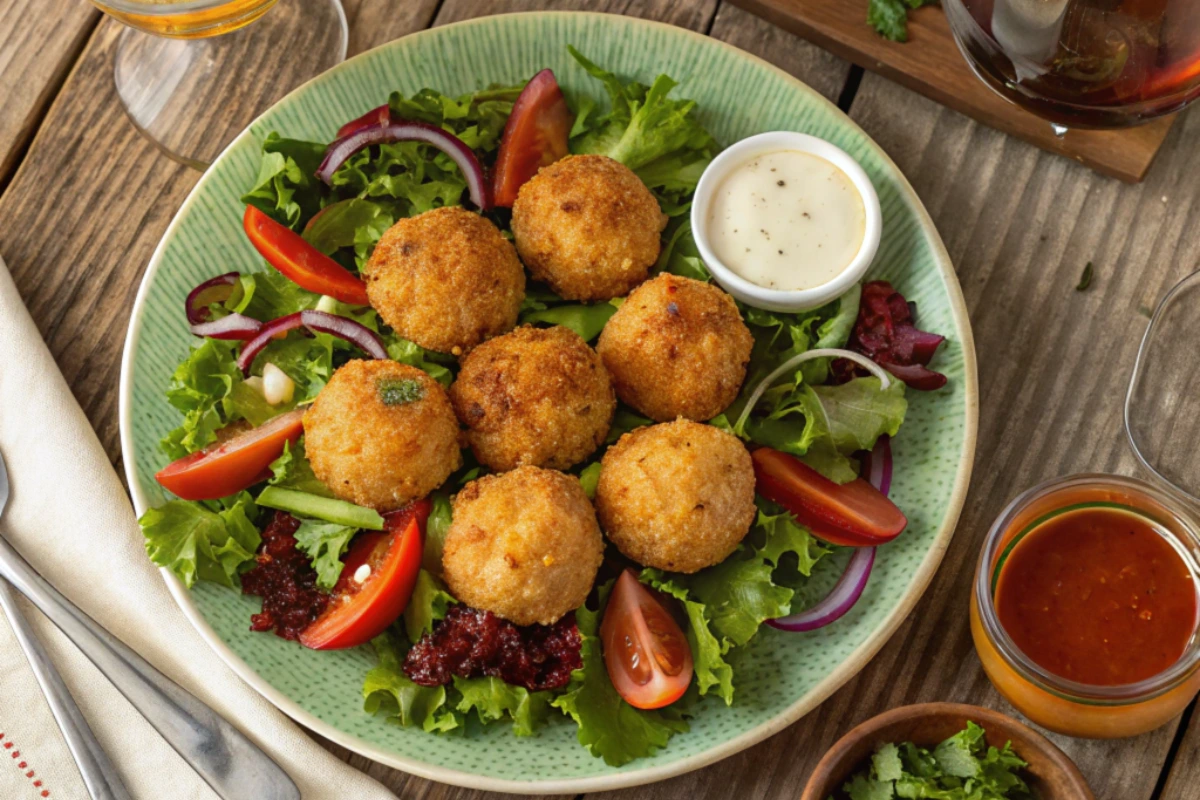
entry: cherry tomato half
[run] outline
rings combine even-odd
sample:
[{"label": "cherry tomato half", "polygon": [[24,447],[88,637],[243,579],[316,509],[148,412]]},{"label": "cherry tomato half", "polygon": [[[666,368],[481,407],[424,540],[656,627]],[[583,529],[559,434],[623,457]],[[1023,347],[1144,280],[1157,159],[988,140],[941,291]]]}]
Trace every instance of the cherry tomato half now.
[{"label": "cherry tomato half", "polygon": [[640,583],[632,570],[626,569],[617,580],[605,610],[600,633],[606,668],[613,685],[624,700],[637,709],[660,709],[678,700],[687,690],[693,674],[693,657],[685,635],[676,621],[651,590]]},{"label": "cherry tomato half", "polygon": [[784,507],[819,538],[833,544],[847,546],[875,546],[892,540],[902,532],[908,521],[896,505],[863,478],[841,485],[834,483],[795,457],[763,446],[752,453],[758,494]]},{"label": "cherry tomato half", "polygon": [[243,221],[244,229],[251,242],[259,252],[275,269],[306,290],[333,297],[342,302],[354,305],[369,305],[365,282],[322,253],[289,228],[277,222],[254,206],[247,206]]},{"label": "cherry tomato half", "polygon": [[185,500],[215,499],[234,494],[268,477],[270,464],[282,454],[286,442],[294,443],[303,432],[303,410],[299,409],[272,418],[258,427],[247,430],[225,441],[177,460],[158,472],[155,477],[162,486]]},{"label": "cherry tomato half", "polygon": [[[425,525],[431,509],[430,501],[423,499],[396,511],[384,515],[385,527],[382,532],[364,532],[357,536],[343,560],[344,566],[327,610],[300,634],[301,644],[316,650],[343,649],[364,644],[380,634],[402,614],[410,600],[422,562]],[[359,584],[354,575],[363,564],[370,569],[369,575]]]},{"label": "cherry tomato half", "polygon": [[360,117],[346,123],[338,130],[335,139],[341,139],[370,127],[389,124],[392,120],[389,104],[385,104],[367,112]]},{"label": "cherry tomato half", "polygon": [[568,154],[568,137],[574,122],[574,115],[570,110],[551,70],[545,69],[533,77],[518,96],[506,124],[493,173],[493,203],[500,207],[511,207],[515,201],[520,187],[537,173],[538,169],[562,158]]}]

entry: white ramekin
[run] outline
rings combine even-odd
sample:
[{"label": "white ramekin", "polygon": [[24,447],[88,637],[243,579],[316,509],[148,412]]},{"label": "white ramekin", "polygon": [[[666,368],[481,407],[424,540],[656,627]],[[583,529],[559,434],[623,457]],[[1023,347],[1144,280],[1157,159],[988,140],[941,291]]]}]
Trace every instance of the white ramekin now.
[{"label": "white ramekin", "polygon": [[[866,172],[849,154],[827,141],[810,135],[787,131],[776,131],[759,134],[742,140],[722,151],[707,167],[698,184],[691,210],[692,232],[702,259],[717,282],[734,297],[748,305],[776,312],[797,312],[817,308],[840,296],[864,276],[873,261],[881,240],[882,218],[878,196]],[[846,174],[859,193],[865,210],[865,230],[862,244],[856,256],[837,277],[815,288],[799,290],[784,290],[764,288],[740,276],[720,261],[709,246],[707,229],[710,204],[715,192],[729,172],[757,156],[783,150],[797,150],[820,157],[832,163]]]}]

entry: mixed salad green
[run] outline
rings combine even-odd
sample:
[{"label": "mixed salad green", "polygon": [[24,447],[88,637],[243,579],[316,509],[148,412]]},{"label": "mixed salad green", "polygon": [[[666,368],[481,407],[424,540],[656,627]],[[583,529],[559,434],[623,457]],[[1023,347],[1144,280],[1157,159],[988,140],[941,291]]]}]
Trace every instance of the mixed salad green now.
[{"label": "mixed salad green", "polygon": [[897,798],[936,800],[1026,800],[1035,796],[1018,772],[1029,765],[1012,751],[1011,742],[1000,748],[988,745],[984,739],[985,729],[969,720],[966,728],[938,744],[930,751],[911,742],[882,744],[877,747],[867,768],[854,774],[842,789],[849,800],[893,800]]},{"label": "mixed salad green", "polygon": [[[483,472],[467,453],[465,465],[432,498],[422,569],[402,620],[372,642],[379,663],[364,678],[365,710],[430,732],[462,732],[472,714],[484,723],[508,719],[516,736],[532,736],[549,717],[564,713],[579,724],[578,741],[612,766],[650,755],[686,728],[702,696],[733,704],[737,686],[735,653],[753,640],[766,620],[788,616],[816,564],[833,551],[781,507],[761,498],[752,530],[732,556],[716,566],[688,575],[643,569],[639,580],[680,601],[697,677],[683,700],[661,710],[643,711],[624,703],[607,676],[597,630],[612,582],[605,582],[576,614],[584,662],[564,690],[532,692],[494,678],[457,678],[449,686],[418,686],[400,669],[406,651],[456,603],[440,579],[441,543],[451,522],[450,495]],[[898,431],[906,415],[905,383],[869,376],[829,385],[829,358],[809,360],[774,380],[746,414],[752,390],[787,360],[815,348],[845,348],[859,313],[860,294],[857,288],[821,309],[796,315],[740,308],[756,342],[742,396],[713,423],[746,441],[795,455],[836,484],[859,476],[857,454]],[[469,187],[454,160],[429,144],[412,141],[378,144],[355,154],[337,169],[328,185],[315,177],[328,145],[271,134],[263,142],[260,172],[243,199],[351,271],[360,269],[382,235],[396,221],[437,207],[462,204]],[[687,212],[701,172],[720,147],[698,121],[695,101],[672,98],[675,81],[663,74],[649,86],[623,80],[570,49],[579,65],[604,91],[567,96],[576,119],[569,140],[571,152],[605,154],[635,170],[670,218],[656,270],[708,281],[690,232]],[[161,442],[165,457],[176,459],[202,451],[240,428],[255,426],[312,402],[340,365],[360,355],[352,343],[328,333],[295,331],[270,342],[249,377],[238,366],[238,342],[207,337],[197,342],[172,375],[165,396],[184,418]],[[269,479],[220,500],[169,500],[140,519],[149,556],[191,586],[199,579],[237,588],[240,574],[254,566],[271,492],[283,489],[327,499],[333,494],[312,474],[301,438],[273,462]],[[455,357],[426,350],[387,328],[371,307],[353,306],[305,290],[274,270],[257,266],[244,268],[228,296],[207,307],[213,319],[237,313],[262,323],[314,308],[353,320],[378,335],[391,359],[418,367],[448,386],[458,369]],[[505,86],[452,98],[432,89],[388,99],[393,116],[439,127],[459,137],[486,166],[494,160],[511,109],[523,86]],[[543,286],[531,284],[520,313],[521,323],[567,326],[592,343],[622,300],[589,304],[566,302]],[[296,545],[311,562],[319,588],[331,589],[342,575],[342,559],[360,527],[302,517]],[[269,360],[295,382],[292,397],[272,405],[252,383]],[[607,441],[651,421],[620,405]],[[599,454],[575,470],[590,496],[599,474]],[[506,209],[488,212],[502,231],[509,229]]]}]

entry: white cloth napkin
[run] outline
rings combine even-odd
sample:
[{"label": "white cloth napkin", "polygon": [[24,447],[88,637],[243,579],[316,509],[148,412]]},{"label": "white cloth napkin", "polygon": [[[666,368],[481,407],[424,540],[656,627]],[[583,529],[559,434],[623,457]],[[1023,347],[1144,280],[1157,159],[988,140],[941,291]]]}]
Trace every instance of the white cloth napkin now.
[{"label": "white cloth napkin", "polygon": [[[236,676],[202,641],[173,602],[157,569],[147,560],[134,513],[123,487],[22,302],[5,265],[0,260],[0,449],[8,466],[12,496],[0,523],[0,531],[48,581],[107,629],[246,733],[290,774],[306,800],[396,800],[383,786],[331,755]],[[21,598],[26,613],[109,757],[119,769],[130,793],[140,800],[211,800],[217,796],[57,629]],[[87,791],[7,622],[0,622],[0,797],[4,800],[86,800]]]}]

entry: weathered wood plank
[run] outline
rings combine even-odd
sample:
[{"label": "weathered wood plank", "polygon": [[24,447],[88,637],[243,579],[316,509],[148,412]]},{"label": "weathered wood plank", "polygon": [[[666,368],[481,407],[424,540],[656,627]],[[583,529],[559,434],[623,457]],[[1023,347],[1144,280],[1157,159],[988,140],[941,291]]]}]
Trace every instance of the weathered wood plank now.
[{"label": "weathered wood plank", "polygon": [[73,0],[0,0],[0,94],[0,185],[1,189],[15,170],[18,160],[78,56],[99,15],[91,5]]},{"label": "weathered wood plank", "polygon": [[1172,762],[1169,766],[1170,771],[1161,796],[1161,800],[1191,800],[1196,796],[1197,788],[1200,784],[1200,714],[1193,713],[1190,722]]}]

